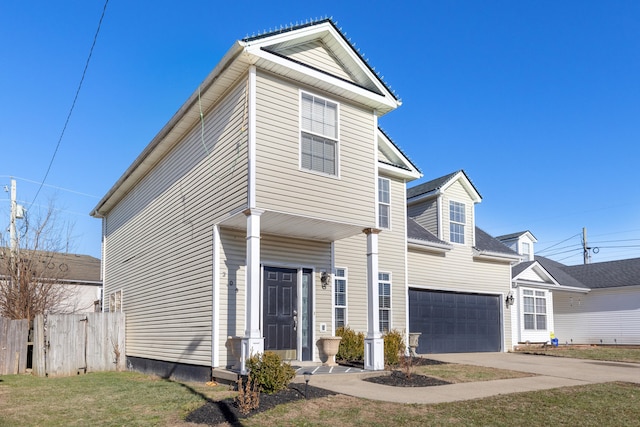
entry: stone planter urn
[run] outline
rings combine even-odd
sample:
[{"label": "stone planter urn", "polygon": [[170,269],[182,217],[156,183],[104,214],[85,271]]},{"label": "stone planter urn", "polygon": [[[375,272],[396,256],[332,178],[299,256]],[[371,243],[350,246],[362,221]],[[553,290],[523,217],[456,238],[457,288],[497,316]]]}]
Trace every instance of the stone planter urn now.
[{"label": "stone planter urn", "polygon": [[414,357],[417,356],[416,350],[419,345],[419,338],[421,334],[421,333],[417,332],[419,333],[413,332],[415,333],[409,333],[409,342],[410,356]]},{"label": "stone planter urn", "polygon": [[323,366],[336,366],[335,357],[339,349],[339,345],[342,337],[330,336],[332,337],[323,337],[318,340],[318,344],[320,352],[320,358],[322,362]]}]

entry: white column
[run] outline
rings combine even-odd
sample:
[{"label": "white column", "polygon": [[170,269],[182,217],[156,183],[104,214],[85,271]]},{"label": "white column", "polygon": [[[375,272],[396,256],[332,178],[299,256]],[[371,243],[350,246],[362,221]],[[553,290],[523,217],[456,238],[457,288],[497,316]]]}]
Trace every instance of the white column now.
[{"label": "white column", "polygon": [[260,287],[261,283],[260,276],[260,217],[263,211],[258,209],[249,209],[244,212],[247,217],[246,262],[246,274],[247,278],[246,291],[245,335],[242,340],[241,361],[241,373],[246,375],[246,359],[255,354],[259,354],[264,352],[264,340],[260,326]]},{"label": "white column", "polygon": [[379,321],[378,262],[378,235],[381,230],[373,229],[365,229],[364,232],[367,236],[367,284],[368,328],[365,340],[364,368],[367,370],[384,370],[384,342],[380,334]]},{"label": "white column", "polygon": [[212,245],[213,245],[212,252],[213,273],[212,282],[212,326],[211,349],[211,355],[212,367],[219,367],[220,365],[219,349],[220,331],[220,235],[218,226],[214,224],[213,228]]}]

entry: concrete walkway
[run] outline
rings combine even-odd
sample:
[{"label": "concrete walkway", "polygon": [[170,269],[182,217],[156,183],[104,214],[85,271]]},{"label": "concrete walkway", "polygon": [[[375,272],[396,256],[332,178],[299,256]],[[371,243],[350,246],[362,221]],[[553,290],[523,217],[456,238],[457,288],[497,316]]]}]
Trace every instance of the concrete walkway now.
[{"label": "concrete walkway", "polygon": [[475,399],[510,393],[523,392],[614,381],[622,381],[640,383],[640,364],[583,360],[566,358],[509,353],[465,353],[463,354],[450,354],[428,355],[428,358],[445,362],[491,367],[535,374],[531,377],[427,387],[406,388],[381,385],[369,382],[363,382],[364,377],[381,373],[333,373],[329,375],[312,375],[309,384],[347,395],[374,400],[402,403],[413,403],[428,404]]}]

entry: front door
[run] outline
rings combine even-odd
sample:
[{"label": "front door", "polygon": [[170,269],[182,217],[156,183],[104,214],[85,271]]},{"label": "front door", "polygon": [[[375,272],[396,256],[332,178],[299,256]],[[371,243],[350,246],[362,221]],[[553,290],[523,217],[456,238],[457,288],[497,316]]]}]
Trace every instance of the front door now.
[{"label": "front door", "polygon": [[297,270],[284,268],[270,267],[265,267],[263,285],[264,289],[263,308],[264,317],[265,351],[273,351],[286,360],[297,360],[297,325],[298,320],[297,305]]}]

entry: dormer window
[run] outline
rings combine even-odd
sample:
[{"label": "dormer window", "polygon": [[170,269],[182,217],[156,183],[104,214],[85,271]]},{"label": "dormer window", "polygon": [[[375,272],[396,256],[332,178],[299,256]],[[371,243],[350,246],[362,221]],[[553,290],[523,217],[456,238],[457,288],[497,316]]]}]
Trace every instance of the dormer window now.
[{"label": "dormer window", "polygon": [[531,257],[530,244],[526,242],[522,242],[521,247],[521,254],[523,257],[523,261],[530,261],[531,259]]},{"label": "dormer window", "polygon": [[465,226],[466,222],[465,209],[465,204],[453,201],[450,201],[449,211],[450,215],[450,242],[464,244],[465,242]]},{"label": "dormer window", "polygon": [[338,104],[332,102],[322,98],[305,93],[301,93],[301,169],[313,171],[334,176],[338,175]]}]

